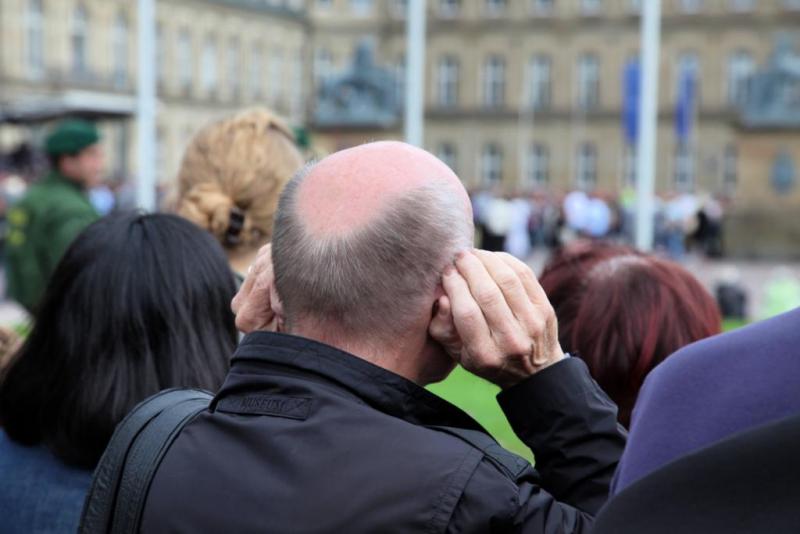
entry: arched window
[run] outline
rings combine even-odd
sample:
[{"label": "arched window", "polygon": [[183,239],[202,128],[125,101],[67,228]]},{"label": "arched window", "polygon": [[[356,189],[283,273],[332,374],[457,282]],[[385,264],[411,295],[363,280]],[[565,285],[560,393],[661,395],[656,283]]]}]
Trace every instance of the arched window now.
[{"label": "arched window", "polygon": [[35,76],[41,75],[44,69],[44,14],[42,0],[28,0],[25,16],[26,36],[26,63],[30,73]]},{"label": "arched window", "polygon": [[528,185],[539,187],[545,186],[549,183],[550,165],[550,152],[546,145],[539,143],[534,143],[529,146],[528,153],[527,168],[526,176]]},{"label": "arched window", "polygon": [[71,32],[72,66],[74,72],[84,74],[88,72],[89,29],[89,16],[86,9],[83,5],[79,5],[74,9]]},{"label": "arched window", "polygon": [[549,55],[537,54],[530,59],[528,67],[528,105],[533,109],[539,110],[549,108],[551,101],[552,69],[552,61]]},{"label": "arched window", "polygon": [[444,142],[439,145],[436,152],[437,157],[444,163],[450,167],[453,172],[457,172],[457,152],[455,147],[452,143]]},{"label": "arched window", "polygon": [[124,13],[119,13],[116,18],[113,29],[112,36],[113,72],[114,83],[118,86],[123,86],[127,83],[128,67],[129,43],[129,34],[127,18]]},{"label": "arched window", "polygon": [[239,39],[233,36],[228,43],[226,64],[227,70],[227,79],[229,92],[232,99],[239,99],[241,87],[240,60],[241,55]]},{"label": "arched window", "polygon": [[485,185],[490,185],[502,182],[502,174],[503,158],[502,149],[495,143],[490,143],[485,145],[481,157],[481,176]]},{"label": "arched window", "polygon": [[252,98],[256,100],[260,99],[262,96],[263,74],[263,60],[264,62],[262,47],[261,43],[254,43],[252,47],[250,58],[250,90]]},{"label": "arched window", "polygon": [[577,91],[577,99],[578,107],[583,110],[588,110],[595,109],[599,103],[600,77],[600,69],[599,60],[596,55],[591,53],[581,54],[578,60],[577,79],[578,84]]},{"label": "arched window", "polygon": [[447,107],[451,107],[456,106],[458,102],[459,76],[459,62],[456,57],[448,55],[440,58],[437,70],[437,84],[438,102],[440,106]]},{"label": "arched window", "polygon": [[314,61],[314,78],[317,83],[323,83],[330,77],[333,72],[333,57],[331,51],[326,48],[318,48],[316,51]]},{"label": "arched window", "polygon": [[484,105],[487,107],[503,107],[505,98],[506,72],[506,64],[504,58],[498,55],[492,55],[487,58],[484,67]]},{"label": "arched window", "polygon": [[597,181],[597,150],[594,144],[589,142],[580,144],[578,149],[575,182],[577,188],[584,191],[590,191],[595,188]]},{"label": "arched window", "polygon": [[179,86],[184,93],[188,93],[192,89],[194,69],[194,60],[192,46],[192,38],[188,29],[184,28],[179,33],[177,46],[178,70]]},{"label": "arched window", "polygon": [[727,97],[728,103],[732,105],[741,104],[747,99],[751,78],[755,71],[755,63],[751,54],[744,50],[740,50],[731,54],[728,59],[727,72]]},{"label": "arched window", "polygon": [[204,42],[202,54],[202,61],[201,80],[202,88],[207,96],[214,96],[217,89],[218,78],[217,74],[218,58],[217,43],[213,36],[208,36]]}]

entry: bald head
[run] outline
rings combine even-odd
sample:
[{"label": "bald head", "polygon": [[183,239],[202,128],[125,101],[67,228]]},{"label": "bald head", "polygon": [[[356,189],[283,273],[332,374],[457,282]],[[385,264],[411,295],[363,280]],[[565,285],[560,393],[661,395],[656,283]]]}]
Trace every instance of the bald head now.
[{"label": "bald head", "polygon": [[428,152],[408,144],[394,141],[386,141],[366,144],[338,152],[322,160],[309,171],[298,188],[297,213],[311,235],[319,237],[345,234],[366,226],[382,217],[394,202],[413,191],[425,188],[446,190],[457,197],[462,204],[464,216],[471,218],[471,208],[469,198],[459,179],[450,168]]},{"label": "bald head", "polygon": [[290,330],[293,323],[307,319],[352,334],[396,335],[416,321],[419,313],[429,313],[442,270],[458,250],[472,245],[472,219],[469,198],[461,183],[448,167],[427,152],[400,142],[378,142],[360,146],[331,155],[298,175],[288,184],[281,197],[275,223],[273,253],[276,286]]}]

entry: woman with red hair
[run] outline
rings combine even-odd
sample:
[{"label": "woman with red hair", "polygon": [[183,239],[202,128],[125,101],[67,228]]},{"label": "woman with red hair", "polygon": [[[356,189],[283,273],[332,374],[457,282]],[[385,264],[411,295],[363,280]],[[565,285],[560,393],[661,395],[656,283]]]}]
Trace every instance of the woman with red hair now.
[{"label": "woman with red hair", "polygon": [[556,312],[559,324],[559,338],[563,348],[586,362],[593,376],[619,407],[618,421],[627,427],[638,392],[647,374],[669,355],[685,345],[720,332],[721,319],[716,303],[696,278],[678,264],[640,253],[628,247],[608,244],[582,242],[565,248],[555,254],[542,273],[540,281]]}]

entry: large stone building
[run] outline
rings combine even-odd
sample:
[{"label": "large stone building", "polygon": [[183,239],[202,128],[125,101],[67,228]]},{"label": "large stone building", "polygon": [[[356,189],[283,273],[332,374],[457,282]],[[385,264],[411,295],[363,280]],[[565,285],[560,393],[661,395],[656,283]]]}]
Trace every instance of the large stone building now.
[{"label": "large stone building", "polygon": [[[545,187],[562,190],[578,187],[614,192],[632,178],[635,158],[622,118],[626,111],[625,72],[639,51],[639,0],[430,0],[427,4],[426,119],[425,146],[449,163],[470,187],[502,182],[507,189]],[[351,66],[360,43],[373,51],[376,63],[394,76],[395,94],[402,94],[405,47],[405,0],[157,0],[158,38],[158,170],[163,181],[174,176],[185,142],[200,125],[240,108],[259,104],[273,107],[299,126],[312,117],[322,84]],[[760,139],[758,131],[742,126],[740,111],[748,96],[751,75],[768,62],[779,34],[800,28],[800,0],[664,0],[659,94],[658,185],[660,191],[696,189],[734,193],[755,164],[741,160],[748,154],[764,154],[740,146],[744,139]],[[123,115],[132,109],[136,77],[136,3],[124,0],[3,0],[0,4],[0,107],[35,97],[73,102],[77,99],[111,107]],[[112,167],[122,173],[135,173],[133,120],[106,121]],[[351,127],[337,143],[329,124],[315,139],[325,150],[364,140],[402,135],[399,111],[397,123],[359,133]],[[683,95],[681,136],[675,128],[676,105]],[[694,81],[688,99],[685,80]],[[779,139],[793,139],[791,130]]]},{"label": "large stone building", "polygon": [[[541,186],[562,190],[576,187],[614,192],[632,179],[635,154],[625,134],[625,69],[638,55],[640,0],[432,0],[427,6],[425,145],[456,170],[467,184],[478,187],[501,181],[508,188],[533,188]],[[657,185],[660,191],[700,190],[733,193],[740,178],[738,115],[747,97],[750,76],[769,59],[777,35],[800,28],[800,2],[793,0],[664,0],[660,68]],[[313,35],[314,80],[319,81],[344,68],[359,42],[373,43],[378,61],[397,74],[401,85],[405,46],[404,0],[317,0],[309,6]],[[684,102],[680,135],[674,121],[679,99]],[[693,81],[691,93],[685,88],[687,78]],[[375,136],[375,132],[364,132],[364,139]]]},{"label": "large stone building", "polygon": [[[304,123],[308,91],[306,64],[308,25],[303,0],[157,0],[157,71],[158,93],[157,145],[159,178],[165,182],[175,175],[185,143],[200,126],[243,107],[265,105],[277,110],[296,124]],[[94,107],[100,111],[123,116],[133,111],[136,82],[137,3],[127,0],[1,0],[0,5],[0,104],[13,109],[31,109],[30,102],[60,103],[83,109]],[[135,141],[134,120],[122,118],[103,122],[111,169],[121,174],[135,172]],[[4,133],[13,140],[14,131]]]}]

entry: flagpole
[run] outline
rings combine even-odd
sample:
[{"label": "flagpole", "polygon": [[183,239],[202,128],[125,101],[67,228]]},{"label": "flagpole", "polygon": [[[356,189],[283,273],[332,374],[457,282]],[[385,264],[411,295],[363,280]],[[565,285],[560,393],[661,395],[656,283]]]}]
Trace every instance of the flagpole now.
[{"label": "flagpole", "polygon": [[137,136],[137,166],[136,199],[138,207],[151,212],[156,209],[155,176],[155,144],[156,130],[155,117],[156,95],[155,68],[156,59],[155,48],[155,0],[138,0],[137,73],[137,103],[136,114]]},{"label": "flagpole", "polygon": [[406,27],[407,54],[406,55],[404,127],[406,143],[422,147],[424,142],[424,90],[425,46],[426,0],[409,0]]},{"label": "flagpole", "polygon": [[646,251],[652,250],[654,237],[654,207],[656,156],[655,149],[656,145],[658,116],[658,95],[661,0],[648,0],[642,3],[641,32],[642,77],[639,122],[639,134],[637,152],[637,202],[636,225],[636,244],[639,249]]}]

